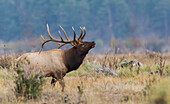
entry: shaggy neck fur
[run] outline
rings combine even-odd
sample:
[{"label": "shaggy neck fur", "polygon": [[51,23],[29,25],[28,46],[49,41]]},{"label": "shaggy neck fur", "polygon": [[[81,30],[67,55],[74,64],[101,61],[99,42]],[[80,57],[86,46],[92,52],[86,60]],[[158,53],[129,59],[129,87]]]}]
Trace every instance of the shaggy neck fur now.
[{"label": "shaggy neck fur", "polygon": [[68,70],[67,73],[73,70],[76,70],[82,63],[85,57],[88,52],[87,53],[82,55],[82,53],[81,53],[77,50],[78,49],[74,47],[70,49],[65,51],[64,56],[64,61],[66,66]]}]

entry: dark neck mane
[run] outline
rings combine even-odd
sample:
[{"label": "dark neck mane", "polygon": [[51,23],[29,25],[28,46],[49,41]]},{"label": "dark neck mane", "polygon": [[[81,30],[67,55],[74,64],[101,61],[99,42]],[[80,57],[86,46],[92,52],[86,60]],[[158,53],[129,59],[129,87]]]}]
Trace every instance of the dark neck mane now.
[{"label": "dark neck mane", "polygon": [[75,47],[72,48],[68,50],[65,50],[64,55],[64,61],[66,66],[68,70],[67,73],[73,70],[79,69],[78,68],[82,63],[86,55],[81,55],[77,50]]}]

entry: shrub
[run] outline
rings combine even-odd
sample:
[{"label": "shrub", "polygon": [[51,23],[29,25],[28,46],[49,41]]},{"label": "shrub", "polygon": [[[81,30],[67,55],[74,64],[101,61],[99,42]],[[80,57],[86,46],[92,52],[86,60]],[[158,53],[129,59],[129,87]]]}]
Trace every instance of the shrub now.
[{"label": "shrub", "polygon": [[[31,70],[29,69],[15,68],[15,70],[17,74],[17,76],[15,76],[15,85],[16,85],[14,89],[16,97],[19,98],[31,99],[35,99],[41,94],[43,83],[44,85],[44,77],[41,72],[34,73],[30,71],[30,73],[28,70]],[[26,70],[28,71],[27,73]]]}]

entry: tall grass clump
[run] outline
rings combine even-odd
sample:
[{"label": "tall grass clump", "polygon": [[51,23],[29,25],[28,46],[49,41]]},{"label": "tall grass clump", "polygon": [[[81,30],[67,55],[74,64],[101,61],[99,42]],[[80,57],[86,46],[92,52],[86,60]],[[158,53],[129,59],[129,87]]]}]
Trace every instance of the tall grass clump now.
[{"label": "tall grass clump", "polygon": [[38,98],[41,94],[42,88],[45,81],[44,82],[44,77],[42,73],[40,71],[38,72],[32,71],[34,70],[36,70],[31,67],[32,66],[26,65],[28,66],[20,67],[16,67],[15,70],[16,74],[17,72],[17,76],[15,76],[15,80],[14,82],[15,84],[14,91],[17,98],[21,98],[21,100],[26,99],[26,100],[30,99],[34,99]]},{"label": "tall grass clump", "polygon": [[14,64],[16,56],[14,55],[9,55],[6,53],[5,52],[3,56],[0,56],[0,67],[4,69],[4,68],[9,69],[14,66]]},{"label": "tall grass clump", "polygon": [[163,76],[163,72],[165,69],[165,62],[166,60],[164,59],[166,58],[161,55],[160,56],[159,65],[158,71],[159,69],[160,76]]}]

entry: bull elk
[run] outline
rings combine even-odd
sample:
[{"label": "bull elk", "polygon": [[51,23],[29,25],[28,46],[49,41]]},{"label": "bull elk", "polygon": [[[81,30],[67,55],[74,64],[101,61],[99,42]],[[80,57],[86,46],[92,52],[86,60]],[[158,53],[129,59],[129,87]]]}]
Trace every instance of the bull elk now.
[{"label": "bull elk", "polygon": [[[82,40],[84,39],[86,34],[86,30],[85,27],[83,28],[80,27],[81,31],[81,33],[79,37],[76,37],[76,33],[73,27],[72,27],[74,34],[74,38],[73,40],[69,40],[67,35],[64,29],[60,26],[61,29],[64,33],[67,40],[64,40],[61,35],[60,31],[58,31],[60,36],[61,40],[59,40],[53,37],[50,33],[49,27],[47,23],[47,29],[50,39],[45,40],[43,36],[41,36],[43,42],[41,46],[41,48],[39,52],[30,53],[26,53],[21,56],[17,59],[19,63],[23,59],[27,58],[25,59],[29,60],[31,66],[32,65],[38,67],[44,74],[47,77],[52,76],[51,84],[55,85],[56,81],[59,81],[62,87],[62,91],[64,91],[64,86],[65,86],[63,78],[68,72],[78,69],[78,68],[82,63],[85,57],[89,51],[90,49],[95,47],[95,42],[87,42]],[[46,51],[42,51],[44,44],[51,41],[55,42],[58,44],[58,49],[54,49],[52,50]],[[71,44],[73,47],[69,49],[65,50],[63,50],[59,49],[60,48],[67,44]],[[84,33],[83,35],[83,31],[84,29]]]}]

